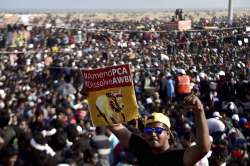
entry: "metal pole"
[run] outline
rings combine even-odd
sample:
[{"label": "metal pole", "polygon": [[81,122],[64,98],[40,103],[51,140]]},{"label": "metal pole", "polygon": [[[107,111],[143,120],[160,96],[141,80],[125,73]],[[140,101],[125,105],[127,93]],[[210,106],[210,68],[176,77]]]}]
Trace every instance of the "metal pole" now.
[{"label": "metal pole", "polygon": [[229,0],[228,7],[228,21],[229,25],[232,25],[233,19],[233,11],[232,4],[232,0]]}]

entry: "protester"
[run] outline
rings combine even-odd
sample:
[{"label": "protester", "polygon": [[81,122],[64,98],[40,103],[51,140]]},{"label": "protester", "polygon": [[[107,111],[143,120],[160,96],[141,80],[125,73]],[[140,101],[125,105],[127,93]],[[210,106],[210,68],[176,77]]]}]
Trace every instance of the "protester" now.
[{"label": "protester", "polygon": [[190,105],[193,107],[196,121],[196,130],[197,136],[196,145],[190,147],[185,150],[171,150],[170,146],[169,141],[171,134],[170,127],[171,127],[169,118],[161,113],[154,113],[146,119],[145,126],[143,133],[143,138],[137,136],[120,124],[112,126],[111,125],[111,129],[121,142],[125,148],[129,148],[132,152],[137,158],[140,165],[165,165],[167,162],[171,165],[192,165],[194,164],[206,155],[210,148],[210,144],[207,125],[205,116],[203,106],[199,99],[193,95],[185,97],[185,101],[188,106]]}]

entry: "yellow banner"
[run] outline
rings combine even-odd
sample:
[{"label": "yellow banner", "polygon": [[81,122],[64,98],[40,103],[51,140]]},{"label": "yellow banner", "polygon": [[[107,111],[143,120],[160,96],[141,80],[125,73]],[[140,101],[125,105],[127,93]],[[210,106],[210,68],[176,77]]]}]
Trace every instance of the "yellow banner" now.
[{"label": "yellow banner", "polygon": [[99,126],[108,125],[127,122],[133,119],[138,118],[139,115],[138,110],[134,88],[129,66],[130,65],[121,65],[119,66],[114,66],[96,69],[88,70],[82,70],[82,73],[84,80],[85,87],[88,92],[89,111],[90,111],[92,121],[94,125]]}]

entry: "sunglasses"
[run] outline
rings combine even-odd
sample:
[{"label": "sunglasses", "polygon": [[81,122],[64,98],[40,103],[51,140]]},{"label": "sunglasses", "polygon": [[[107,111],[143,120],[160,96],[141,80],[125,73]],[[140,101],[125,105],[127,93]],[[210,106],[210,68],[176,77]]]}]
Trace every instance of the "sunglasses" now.
[{"label": "sunglasses", "polygon": [[148,134],[152,134],[154,132],[158,135],[160,135],[163,131],[167,130],[165,128],[157,127],[153,128],[151,127],[148,127],[144,128],[144,133]]}]

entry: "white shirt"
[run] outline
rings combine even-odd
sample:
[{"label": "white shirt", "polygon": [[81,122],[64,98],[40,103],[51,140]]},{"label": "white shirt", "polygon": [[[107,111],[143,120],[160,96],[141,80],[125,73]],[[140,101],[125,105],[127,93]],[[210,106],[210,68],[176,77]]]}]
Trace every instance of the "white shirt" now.
[{"label": "white shirt", "polygon": [[[212,153],[211,149],[204,157],[195,164],[195,166],[209,166],[209,162],[208,159],[211,155]],[[190,145],[193,146],[197,144],[194,142]]]}]

